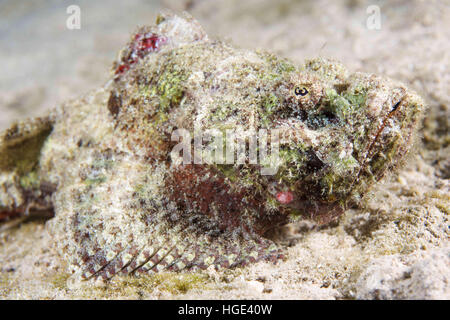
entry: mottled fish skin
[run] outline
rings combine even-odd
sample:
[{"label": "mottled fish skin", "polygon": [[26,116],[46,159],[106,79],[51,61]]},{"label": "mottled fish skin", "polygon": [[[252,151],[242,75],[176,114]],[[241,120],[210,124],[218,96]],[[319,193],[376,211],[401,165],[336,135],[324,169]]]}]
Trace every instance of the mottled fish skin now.
[{"label": "mottled fish skin", "polygon": [[[14,125],[0,136],[0,219],[26,214],[33,210],[53,210],[55,216],[46,223],[57,251],[70,264],[70,270],[78,279],[111,278],[115,275],[169,271],[192,271],[209,268],[232,268],[258,261],[280,261],[284,251],[265,235],[271,230],[300,217],[312,218],[323,224],[337,218],[349,204],[357,202],[375,182],[397,167],[413,144],[424,108],[421,98],[402,84],[373,74],[350,73],[339,63],[321,58],[310,60],[300,67],[267,52],[238,49],[227,43],[210,39],[193,17],[162,13],[154,26],[139,28],[119,55],[112,68],[110,80],[101,88],[52,110],[46,117],[25,121]],[[170,156],[177,142],[172,140],[173,131],[181,128],[191,133],[212,128],[220,130],[235,129],[240,138],[262,129],[280,129],[280,164],[274,175],[261,175],[261,164],[180,164]]]}]

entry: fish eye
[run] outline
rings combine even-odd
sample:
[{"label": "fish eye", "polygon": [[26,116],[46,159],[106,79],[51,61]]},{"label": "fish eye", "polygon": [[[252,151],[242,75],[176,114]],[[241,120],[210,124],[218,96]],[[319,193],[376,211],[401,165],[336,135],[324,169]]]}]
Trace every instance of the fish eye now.
[{"label": "fish eye", "polygon": [[296,87],[294,92],[295,92],[296,97],[297,96],[306,96],[309,92],[305,87],[299,88],[301,87]]}]

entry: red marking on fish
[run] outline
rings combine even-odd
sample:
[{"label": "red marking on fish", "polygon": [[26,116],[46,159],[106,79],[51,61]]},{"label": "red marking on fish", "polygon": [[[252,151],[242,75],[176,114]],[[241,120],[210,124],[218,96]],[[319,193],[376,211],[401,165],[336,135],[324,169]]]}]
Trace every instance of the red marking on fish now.
[{"label": "red marking on fish", "polygon": [[279,192],[276,194],[276,198],[279,202],[283,204],[287,204],[291,203],[294,199],[294,196],[292,192],[290,191],[281,191],[283,192]]}]

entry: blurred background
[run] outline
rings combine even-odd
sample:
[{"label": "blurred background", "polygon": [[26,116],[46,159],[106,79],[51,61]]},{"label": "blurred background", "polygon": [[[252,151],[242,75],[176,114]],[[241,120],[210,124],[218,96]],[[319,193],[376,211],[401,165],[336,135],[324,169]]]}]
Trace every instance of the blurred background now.
[{"label": "blurred background", "polygon": [[[363,71],[384,74],[405,82],[424,96],[430,106],[423,133],[425,145],[433,150],[447,149],[441,157],[448,157],[450,58],[450,2],[445,0],[437,1],[404,0],[388,1],[342,0],[338,1],[308,0],[144,0],[114,1],[40,0],[35,1],[15,0],[1,0],[0,8],[0,129],[5,129],[12,120],[42,114],[43,110],[54,107],[65,100],[77,97],[105,83],[109,75],[109,68],[118,51],[127,41],[130,33],[140,25],[153,23],[158,12],[165,7],[178,12],[186,10],[199,20],[211,38],[218,38],[231,41],[238,46],[248,48],[262,48],[276,53],[300,63],[306,58],[317,56],[330,57],[341,61],[353,71]],[[70,5],[78,5],[80,16],[80,29],[69,29],[66,22],[72,15],[66,11]],[[448,169],[442,168],[441,172],[448,175]]]}]

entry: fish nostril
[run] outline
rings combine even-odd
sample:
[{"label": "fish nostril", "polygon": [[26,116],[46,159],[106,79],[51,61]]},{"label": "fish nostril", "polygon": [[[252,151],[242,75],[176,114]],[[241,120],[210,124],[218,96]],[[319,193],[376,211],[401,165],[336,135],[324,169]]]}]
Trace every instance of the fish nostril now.
[{"label": "fish nostril", "polygon": [[329,121],[336,120],[337,117],[336,114],[328,110],[325,110],[323,113],[323,114]]},{"label": "fish nostril", "polygon": [[319,158],[314,151],[310,150],[309,149],[306,153],[308,160],[306,164],[307,169],[312,172],[314,172],[318,171],[324,167],[324,164]]},{"label": "fish nostril", "polygon": [[395,104],[390,112],[393,112],[398,109],[398,108],[403,100],[402,98],[400,101],[399,101]]}]

